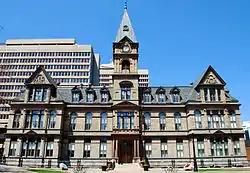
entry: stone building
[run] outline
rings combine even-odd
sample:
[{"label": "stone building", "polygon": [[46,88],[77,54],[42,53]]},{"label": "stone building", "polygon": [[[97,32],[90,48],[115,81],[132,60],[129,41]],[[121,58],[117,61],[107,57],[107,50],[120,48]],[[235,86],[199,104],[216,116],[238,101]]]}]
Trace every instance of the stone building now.
[{"label": "stone building", "polygon": [[11,102],[12,110],[9,118],[4,151],[7,163],[17,165],[20,159],[24,165],[51,164],[56,167],[61,161],[73,166],[78,164],[92,166],[99,166],[108,159],[115,159],[120,163],[128,163],[137,162],[145,156],[149,159],[151,166],[167,166],[173,164],[181,167],[193,160],[195,150],[198,166],[218,165],[223,166],[230,164],[247,165],[244,137],[240,119],[239,101],[233,97],[225,87],[226,83],[210,65],[207,69],[195,83],[187,86],[149,87],[139,87],[138,63],[139,47],[126,8],[113,46],[113,57],[114,71],[112,75],[113,87],[87,86],[80,85],[73,87],[64,87],[56,85],[45,69],[41,66],[32,74],[25,84],[26,88],[19,97]]}]

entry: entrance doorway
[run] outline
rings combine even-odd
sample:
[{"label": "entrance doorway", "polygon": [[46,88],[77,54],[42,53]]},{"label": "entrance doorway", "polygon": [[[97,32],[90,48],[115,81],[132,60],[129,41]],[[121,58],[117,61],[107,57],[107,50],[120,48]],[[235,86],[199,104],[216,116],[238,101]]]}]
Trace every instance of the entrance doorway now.
[{"label": "entrance doorway", "polygon": [[119,163],[132,163],[133,157],[133,140],[123,140],[119,141]]}]

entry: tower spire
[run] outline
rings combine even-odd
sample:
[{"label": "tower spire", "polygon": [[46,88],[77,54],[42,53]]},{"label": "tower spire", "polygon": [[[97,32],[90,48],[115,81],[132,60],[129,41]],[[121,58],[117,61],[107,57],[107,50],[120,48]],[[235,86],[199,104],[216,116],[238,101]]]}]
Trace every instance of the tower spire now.
[{"label": "tower spire", "polygon": [[127,10],[127,0],[125,0],[125,4],[124,9]]}]

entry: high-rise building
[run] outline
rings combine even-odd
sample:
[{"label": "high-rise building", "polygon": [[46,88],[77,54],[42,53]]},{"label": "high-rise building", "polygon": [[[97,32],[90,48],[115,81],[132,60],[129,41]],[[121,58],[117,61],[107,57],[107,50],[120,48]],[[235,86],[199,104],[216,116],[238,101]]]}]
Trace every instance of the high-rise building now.
[{"label": "high-rise building", "polygon": [[1,100],[0,105],[0,129],[7,125],[10,107],[8,103],[12,99],[19,95],[21,89],[23,89],[25,81],[36,69],[39,65],[43,65],[44,68],[60,86],[73,86],[82,84],[86,86],[90,84],[99,85],[99,74],[100,56],[94,53],[93,47],[90,45],[78,45],[75,39],[29,39],[25,40],[7,40],[5,44],[0,44],[0,96]]},{"label": "high-rise building", "polygon": [[[100,82],[100,86],[111,86],[113,85],[112,76],[114,72],[114,67],[113,63],[108,63],[110,64],[101,64],[100,69],[100,78],[99,76]],[[145,69],[138,69],[139,81],[139,87],[145,87],[149,86],[149,71]]]},{"label": "high-rise building", "polygon": [[244,135],[245,140],[250,140],[250,121],[243,121],[242,126],[243,129],[245,133],[245,137]]}]

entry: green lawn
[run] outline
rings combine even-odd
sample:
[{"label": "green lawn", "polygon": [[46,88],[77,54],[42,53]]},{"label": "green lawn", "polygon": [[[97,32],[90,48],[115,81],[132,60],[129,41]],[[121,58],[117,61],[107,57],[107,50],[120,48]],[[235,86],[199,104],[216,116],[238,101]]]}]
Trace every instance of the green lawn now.
[{"label": "green lawn", "polygon": [[236,169],[238,168],[234,169],[230,169],[216,168],[207,169],[203,168],[204,169],[200,168],[199,171],[200,172],[236,172],[245,171],[245,172],[250,170],[244,169],[239,169],[241,168]]},{"label": "green lawn", "polygon": [[41,169],[31,168],[27,168],[29,169],[25,169],[28,171],[40,173],[66,173],[64,172],[59,170],[51,169]]}]

